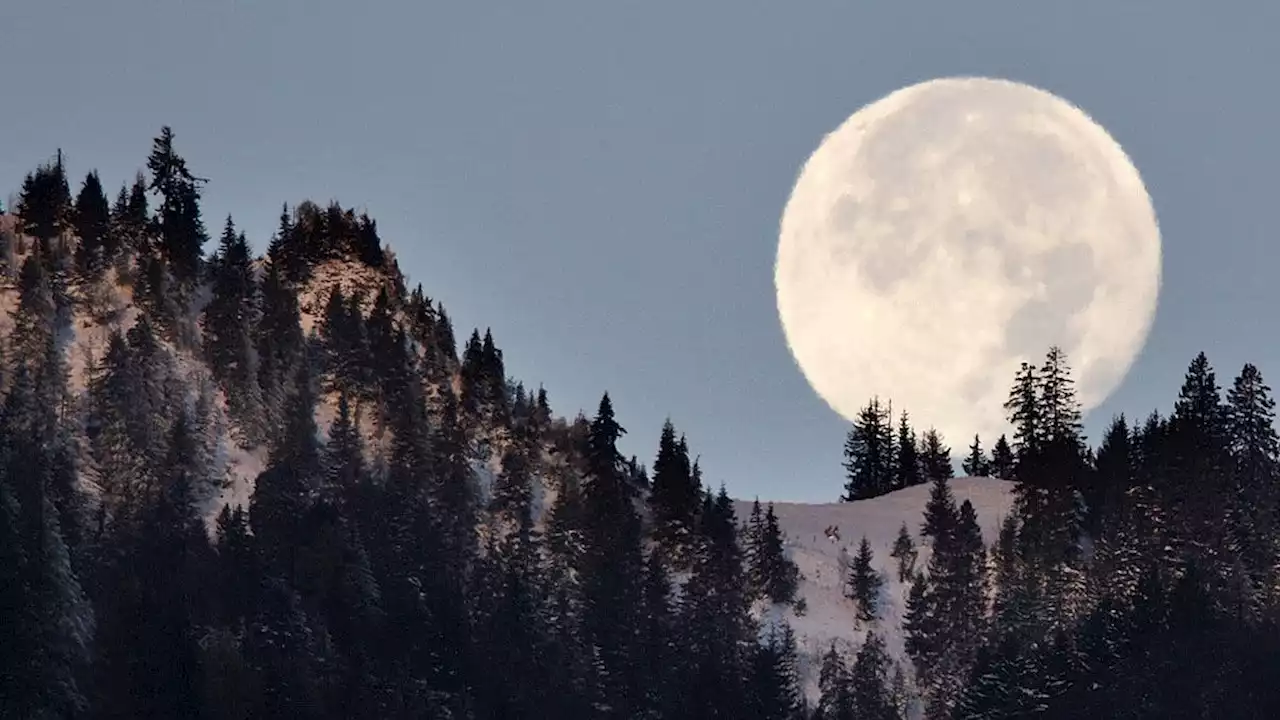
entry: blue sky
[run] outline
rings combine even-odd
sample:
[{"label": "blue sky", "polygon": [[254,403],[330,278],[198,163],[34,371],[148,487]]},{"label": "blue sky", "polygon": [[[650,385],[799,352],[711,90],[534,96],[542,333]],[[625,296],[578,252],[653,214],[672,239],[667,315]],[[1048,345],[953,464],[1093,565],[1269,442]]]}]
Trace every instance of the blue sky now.
[{"label": "blue sky", "polygon": [[459,336],[489,325],[516,378],[545,386],[558,413],[592,412],[602,391],[609,390],[628,435],[623,449],[651,462],[662,420],[669,415],[701,456],[707,479],[740,496],[810,501],[835,499],[841,486],[840,451],[847,425],[812,392],[788,354],[777,319],[772,282],[777,223],[795,175],[820,138],[860,106],[904,85],[941,75],[997,75],[1043,87],[1082,107],[1119,141],[1144,176],[1161,223],[1165,252],[1162,298],[1150,339],[1122,387],[1088,419],[1093,438],[1113,412],[1140,414],[1170,406],[1190,357],[1204,348],[1226,385],[1246,360],[1280,376],[1280,348],[1276,343],[1276,170],[1280,165],[1280,94],[1275,93],[1280,4],[1177,2],[990,3],[709,0],[702,2],[410,2],[116,0],[105,3],[7,2],[0,10],[0,64],[5,77],[0,113],[0,197],[18,189],[23,174],[61,146],[77,179],[96,166],[111,191],[141,167],[159,126],[169,123],[195,174],[210,178],[204,209],[212,229],[230,211],[263,249],[282,203],[311,198],[367,208],[409,275],[453,312]]}]

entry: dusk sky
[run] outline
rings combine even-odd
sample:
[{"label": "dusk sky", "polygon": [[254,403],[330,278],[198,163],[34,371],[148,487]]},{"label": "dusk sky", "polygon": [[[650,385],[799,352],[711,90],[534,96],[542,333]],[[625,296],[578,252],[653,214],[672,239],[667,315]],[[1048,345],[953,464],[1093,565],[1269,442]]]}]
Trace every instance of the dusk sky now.
[{"label": "dusk sky", "polygon": [[[1140,416],[1171,406],[1189,360],[1203,348],[1226,386],[1248,360],[1274,382],[1279,375],[1276,201],[1280,116],[1275,70],[1280,64],[1280,4],[1180,2],[966,3],[758,2],[409,2],[117,0],[99,3],[13,0],[0,7],[0,65],[6,72],[0,124],[0,198],[17,192],[24,174],[62,147],[75,185],[97,167],[111,195],[142,166],[160,126],[168,124],[195,175],[206,177],[205,222],[215,236],[230,211],[259,251],[265,249],[282,204],[309,198],[368,209],[409,277],[450,310],[460,341],[475,327],[491,327],[513,377],[546,389],[557,414],[591,413],[606,389],[628,434],[622,449],[651,464],[663,418],[670,417],[701,459],[706,480],[739,496],[804,501],[834,501],[842,488],[841,448],[847,426],[810,388],[786,348],[775,304],[773,273],[779,218],[799,169],[822,137],[860,107],[906,85],[942,75],[990,75],[1041,86],[1083,108],[1119,142],[1142,174],[1155,206],[1164,241],[1163,287],[1151,336],[1119,391],[1087,417],[1091,441],[1114,412]],[[927,406],[911,414],[927,425]]]}]

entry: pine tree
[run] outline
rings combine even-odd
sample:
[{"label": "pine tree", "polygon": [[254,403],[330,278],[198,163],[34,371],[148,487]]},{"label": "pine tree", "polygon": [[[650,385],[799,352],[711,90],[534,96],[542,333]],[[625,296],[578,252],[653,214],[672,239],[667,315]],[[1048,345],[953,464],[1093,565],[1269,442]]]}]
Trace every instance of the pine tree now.
[{"label": "pine tree", "polygon": [[748,693],[745,683],[758,632],[751,616],[732,502],[722,487],[716,495],[706,494],[700,518],[701,545],[681,602],[680,617],[685,639],[680,674],[680,696],[687,717],[741,717],[747,710]]},{"label": "pine tree", "polygon": [[849,431],[844,448],[846,482],[843,500],[850,501],[875,497],[892,489],[893,453],[893,439],[890,415],[888,409],[880,405],[878,398],[873,398],[869,404],[861,410]]},{"label": "pine tree", "polygon": [[76,273],[81,283],[87,284],[99,279],[114,258],[110,252],[109,240],[111,216],[108,201],[96,171],[92,171],[87,175],[77,196],[72,216],[74,227],[78,240],[75,252]]},{"label": "pine tree", "polygon": [[930,497],[926,505],[924,516],[924,522],[921,533],[923,537],[931,538],[936,542],[953,531],[958,520],[958,511],[948,478],[938,476],[933,478]]},{"label": "pine tree", "polygon": [[883,639],[874,632],[869,632],[856,656],[850,672],[850,699],[854,718],[870,720],[898,720],[899,716],[893,703],[889,685],[889,660]]},{"label": "pine tree", "polygon": [[1113,418],[1104,435],[1095,457],[1094,472],[1090,474],[1090,481],[1086,487],[1084,499],[1089,512],[1089,529],[1095,535],[1101,532],[1109,517],[1118,511],[1135,482],[1134,455],[1131,445],[1132,434],[1125,416],[1121,414]]},{"label": "pine tree", "polygon": [[1039,425],[1042,440],[1046,443],[1064,443],[1075,444],[1081,442],[1081,415],[1064,353],[1058,346],[1050,348],[1037,378],[1038,408],[1040,414]]},{"label": "pine tree", "polygon": [[1228,551],[1238,556],[1247,576],[1246,603],[1253,610],[1260,609],[1270,592],[1266,588],[1274,587],[1278,569],[1273,559],[1280,544],[1275,538],[1280,525],[1280,444],[1274,427],[1275,403],[1270,390],[1255,365],[1245,364],[1227,394],[1226,425],[1228,448],[1234,480],[1229,506],[1230,541]]},{"label": "pine tree", "polygon": [[284,404],[289,394],[292,381],[296,376],[298,364],[305,359],[305,340],[302,333],[297,297],[287,286],[279,268],[273,263],[268,266],[261,290],[261,309],[254,335],[254,342],[258,360],[258,381],[268,428],[273,432],[281,426]]},{"label": "pine tree", "polygon": [[990,475],[1003,480],[1015,480],[1015,461],[1013,453],[1005,435],[1002,434],[993,447],[990,468]]},{"label": "pine tree", "polygon": [[237,233],[232,218],[228,216],[218,251],[213,259],[211,297],[204,313],[203,329],[204,345],[214,377],[226,396],[231,415],[242,423],[251,425],[257,420],[261,402],[258,381],[257,355],[254,351],[252,333],[257,320],[255,309],[257,296],[257,289],[247,242],[243,233]]},{"label": "pine tree", "polygon": [[157,222],[160,246],[168,268],[181,288],[188,288],[197,280],[203,255],[203,246],[207,240],[199,206],[201,180],[193,176],[188,169],[185,160],[174,150],[172,130],[165,125],[153,142],[153,149],[146,165],[153,176],[149,188],[161,198]]},{"label": "pine tree", "polygon": [[653,465],[652,491],[648,497],[653,517],[654,537],[676,567],[686,567],[694,544],[693,536],[700,502],[699,496],[701,489],[694,484],[687,445],[677,440],[675,428],[668,419],[664,424],[660,437],[658,453]]},{"label": "pine tree", "polygon": [[50,492],[50,477],[56,470],[57,458],[49,451],[58,445],[56,416],[27,366],[19,365],[0,417],[0,502],[7,491],[14,504],[9,508],[9,519],[0,518],[0,522],[12,522],[8,554],[23,563],[7,570],[16,578],[15,614],[2,621],[17,632],[5,638],[13,653],[0,652],[11,664],[0,668],[0,712],[15,717],[72,717],[86,709],[85,674],[89,667],[95,623],[95,611],[85,596],[62,530],[59,511]]},{"label": "pine tree", "polygon": [[983,452],[979,436],[975,434],[973,442],[969,448],[969,454],[963,462],[962,467],[967,476],[974,477],[983,477],[989,475],[991,471],[991,463]]},{"label": "pine tree", "polygon": [[802,708],[802,701],[796,665],[796,647],[794,634],[790,626],[784,623],[769,626],[762,643],[756,651],[753,661],[751,683],[752,717],[764,719],[797,720]]},{"label": "pine tree", "polygon": [[850,684],[849,672],[841,655],[833,642],[822,658],[819,675],[819,684],[820,695],[813,720],[855,720],[852,691]]},{"label": "pine tree", "polygon": [[[1042,438],[1041,419],[1042,411],[1039,400],[1039,378],[1034,367],[1024,362],[1015,376],[1013,388],[1004,406],[1014,427],[1013,451],[1015,462],[1019,463],[1036,451]],[[1021,478],[1010,477],[1006,480],[1016,480]]]},{"label": "pine tree", "polygon": [[925,481],[920,460],[918,442],[914,430],[910,427],[907,413],[904,411],[900,417],[896,447],[894,488],[899,489],[920,484]]},{"label": "pine tree", "polygon": [[890,556],[896,560],[897,564],[899,582],[905,583],[915,575],[915,564],[918,558],[918,552],[911,534],[905,522],[903,522],[893,546]]},{"label": "pine tree", "polygon": [[48,245],[70,228],[72,211],[71,197],[62,153],[60,149],[52,162],[43,164],[33,173],[28,174],[24,180],[18,202],[15,207],[15,213],[22,222],[23,232]]},{"label": "pine tree", "polygon": [[879,595],[883,584],[883,579],[873,564],[873,553],[869,542],[864,534],[860,542],[857,553],[851,566],[846,593],[855,603],[858,621],[866,623],[874,622],[878,616]]},{"label": "pine tree", "polygon": [[41,252],[39,244],[37,250],[24,260],[18,280],[19,292],[18,306],[13,313],[13,328],[9,336],[10,360],[15,365],[26,365],[33,369],[39,366],[43,358],[46,346],[52,341],[55,332],[56,308],[49,278],[40,257]]},{"label": "pine tree", "polygon": [[763,510],[757,497],[753,502],[746,524],[741,529],[740,535],[744,538],[744,561],[746,569],[747,581],[753,598],[760,598],[764,596],[767,571],[763,557],[764,519]]},{"label": "pine tree", "polygon": [[764,569],[764,594],[774,603],[791,603],[795,598],[799,580],[799,569],[793,560],[785,555],[783,535],[775,512],[773,503],[769,503],[765,510],[763,534],[760,546],[760,556]]},{"label": "pine tree", "polygon": [[944,443],[938,432],[931,428],[924,433],[921,451],[921,461],[923,476],[926,481],[937,482],[938,478],[952,479],[954,475],[950,449]]},{"label": "pine tree", "polygon": [[581,571],[585,604],[583,622],[588,645],[596,649],[593,693],[599,710],[607,716],[628,717],[638,701],[635,690],[627,682],[630,664],[636,660],[629,628],[633,626],[637,588],[642,566],[640,522],[624,488],[621,472],[622,459],[615,444],[624,431],[615,420],[611,401],[605,393],[590,428],[587,446],[588,476],[583,488],[584,553]]}]

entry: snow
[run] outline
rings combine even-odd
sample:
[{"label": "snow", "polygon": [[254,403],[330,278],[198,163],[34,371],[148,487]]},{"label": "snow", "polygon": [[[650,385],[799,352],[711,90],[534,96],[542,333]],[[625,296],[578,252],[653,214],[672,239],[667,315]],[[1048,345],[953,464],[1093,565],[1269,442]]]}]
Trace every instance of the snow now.
[{"label": "snow", "polygon": [[[926,567],[930,553],[918,534],[931,487],[927,484],[907,488],[876,498],[852,502],[821,504],[773,503],[784,536],[787,550],[802,574],[796,598],[804,598],[808,611],[797,617],[793,607],[756,607],[762,625],[779,618],[789,622],[796,634],[801,676],[810,702],[817,700],[817,677],[822,655],[833,642],[851,657],[870,628],[885,639],[889,654],[909,669],[903,648],[902,620],[908,586],[898,581],[895,560],[889,556],[900,527],[905,521],[919,549],[918,568]],[[857,621],[853,602],[843,595],[847,565],[864,534],[872,546],[875,563],[885,580],[878,619],[868,627]],[[994,541],[1002,518],[1010,512],[1012,483],[988,478],[960,478],[950,482],[958,504],[968,499],[975,508],[984,539],[988,546]],[[750,516],[751,501],[736,501],[735,511],[740,519]],[[824,530],[833,526],[838,529],[839,541],[826,536]]]}]

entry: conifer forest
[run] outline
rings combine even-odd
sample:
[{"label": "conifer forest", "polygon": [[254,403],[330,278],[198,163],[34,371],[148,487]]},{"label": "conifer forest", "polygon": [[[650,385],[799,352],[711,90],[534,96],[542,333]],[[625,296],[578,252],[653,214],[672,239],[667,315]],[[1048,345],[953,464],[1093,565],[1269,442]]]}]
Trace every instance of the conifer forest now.
[{"label": "conifer forest", "polygon": [[[851,645],[830,644],[809,664],[792,621],[810,612],[787,529],[770,502],[738,502],[704,479],[695,445],[674,426],[623,429],[605,388],[593,415],[556,416],[548,391],[509,377],[493,333],[475,329],[460,344],[446,308],[404,276],[372,217],[336,203],[286,205],[261,258],[232,218],[205,218],[200,207],[204,181],[163,127],[138,173],[112,192],[96,172],[71,179],[61,152],[31,171],[0,218],[0,719],[854,720],[1049,718],[1280,718],[1280,451],[1271,389],[1253,364],[1221,382],[1205,353],[1194,357],[1169,408],[1114,420],[1101,438],[1085,438],[1068,359],[1056,347],[1010,376],[1008,437],[962,439],[963,476],[1009,488],[1013,503],[994,536],[984,537],[974,503],[957,497],[948,441],[884,398],[872,399],[850,430],[831,500],[858,504],[921,486],[928,504],[902,518],[891,552],[844,526],[852,551],[841,584]],[[616,443],[625,432],[653,437],[651,458],[623,457]],[[901,618],[885,614],[885,594],[903,589]]]}]

